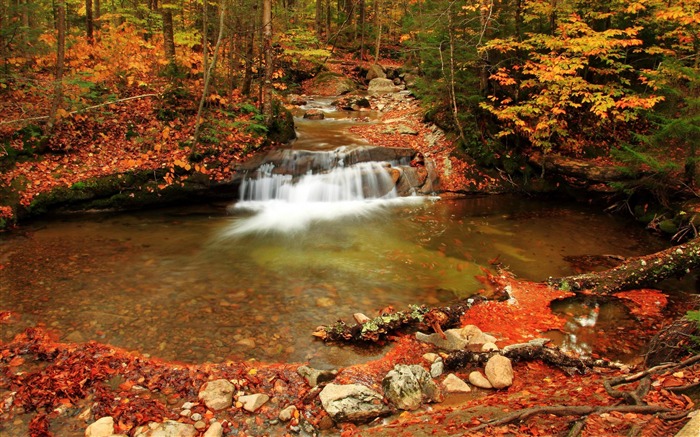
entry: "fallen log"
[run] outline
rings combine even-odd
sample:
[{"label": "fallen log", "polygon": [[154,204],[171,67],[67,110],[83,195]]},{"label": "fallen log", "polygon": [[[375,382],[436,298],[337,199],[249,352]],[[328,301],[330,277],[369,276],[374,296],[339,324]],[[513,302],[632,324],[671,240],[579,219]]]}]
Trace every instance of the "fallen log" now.
[{"label": "fallen log", "polygon": [[686,243],[666,249],[662,251],[643,256],[631,258],[616,267],[599,272],[594,272],[559,278],[550,278],[547,284],[562,290],[576,292],[586,291],[591,293],[608,294],[625,290],[637,289],[651,286],[663,280],[673,277],[682,277],[700,266],[700,237]]}]

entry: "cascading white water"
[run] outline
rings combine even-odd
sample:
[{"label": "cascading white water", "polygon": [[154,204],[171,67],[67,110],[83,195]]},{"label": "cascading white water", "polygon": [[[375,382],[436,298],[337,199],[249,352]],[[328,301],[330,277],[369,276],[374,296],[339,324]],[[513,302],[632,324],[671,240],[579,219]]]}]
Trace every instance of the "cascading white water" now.
[{"label": "cascading white water", "polygon": [[243,180],[240,190],[240,201],[233,205],[232,210],[252,211],[255,215],[237,220],[226,235],[233,236],[251,233],[282,232],[291,232],[307,229],[313,222],[333,220],[345,217],[359,217],[378,212],[391,205],[422,202],[423,198],[418,197],[402,198],[397,196],[394,182],[386,168],[387,164],[376,162],[364,162],[345,167],[340,159],[340,166],[321,173],[308,173],[297,178],[287,174],[276,174],[274,165],[270,163],[262,165],[257,171],[257,177]]}]

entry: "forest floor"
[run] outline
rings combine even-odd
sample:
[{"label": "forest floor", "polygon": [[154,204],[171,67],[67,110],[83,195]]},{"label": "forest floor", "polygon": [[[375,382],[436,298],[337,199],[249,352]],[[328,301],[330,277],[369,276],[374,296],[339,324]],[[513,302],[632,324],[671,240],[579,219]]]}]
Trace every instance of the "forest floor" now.
[{"label": "forest floor", "polygon": [[[39,435],[83,436],[88,425],[100,417],[112,416],[117,434],[133,435],[137,426],[171,419],[206,430],[212,420],[220,423],[225,435],[310,435],[313,427],[325,435],[461,435],[482,436],[505,435],[564,436],[575,421],[586,416],[581,436],[672,435],[682,427],[699,400],[673,390],[700,382],[700,364],[653,374],[651,389],[642,399],[648,406],[671,410],[663,416],[625,409],[630,406],[606,392],[603,381],[630,374],[638,362],[625,369],[592,368],[584,374],[572,374],[538,361],[514,362],[514,385],[502,390],[473,389],[469,394],[447,394],[443,403],[426,405],[415,411],[396,412],[392,416],[366,424],[334,423],[323,408],[316,390],[295,371],[301,363],[263,363],[246,361],[191,365],[161,361],[97,343],[75,344],[57,343],[51,331],[39,326],[0,346],[0,431],[6,436]],[[543,285],[502,277],[484,281],[485,287],[510,287],[511,302],[487,302],[473,307],[462,317],[462,325],[473,324],[496,337],[499,347],[531,340],[553,330],[564,330],[565,319],[551,312],[549,302],[571,295]],[[359,383],[381,392],[382,378],[397,364],[417,364],[428,368],[429,364],[422,356],[428,352],[443,353],[433,346],[418,341],[410,331],[390,337],[391,347],[381,360],[340,369],[333,383],[344,384]],[[655,290],[640,290],[618,294],[639,321],[639,329],[620,335],[616,332],[601,333],[602,349],[612,351],[640,347],[666,322],[667,297]],[[355,132],[380,145],[407,145],[406,135],[383,133],[389,120],[400,120],[419,127],[419,134],[410,136],[408,144],[439,162],[450,161],[453,167],[471,164],[454,159],[449,141],[441,136],[430,149],[423,139],[434,131],[420,122],[418,107],[412,104],[384,112],[381,123],[363,125]],[[271,400],[252,414],[238,405],[217,412],[206,408],[196,397],[205,381],[223,378],[233,382],[239,394],[265,393]],[[556,406],[609,407],[591,415],[548,413],[546,409],[523,420],[483,427],[487,422],[530,408],[545,408]],[[494,182],[491,176],[482,174],[478,179],[458,181],[461,187]],[[18,315],[6,311],[0,314],[0,328],[17,322]],[[280,421],[279,413],[291,404],[297,408],[290,421]],[[477,367],[471,366],[450,370],[463,380]],[[185,414],[184,403],[195,403]]]}]

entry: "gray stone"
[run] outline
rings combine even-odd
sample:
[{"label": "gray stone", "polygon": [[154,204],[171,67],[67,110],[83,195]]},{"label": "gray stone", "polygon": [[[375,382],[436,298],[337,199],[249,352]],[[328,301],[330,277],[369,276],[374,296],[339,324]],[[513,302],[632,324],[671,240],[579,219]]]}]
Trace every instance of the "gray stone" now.
[{"label": "gray stone", "polygon": [[454,374],[450,374],[443,380],[442,385],[448,393],[466,393],[471,392],[471,389],[467,383],[455,375]]},{"label": "gray stone", "polygon": [[200,388],[200,390],[198,398],[211,410],[220,410],[231,407],[233,400],[233,395],[235,387],[232,383],[224,379],[220,379],[218,380],[209,381]]},{"label": "gray stone", "polygon": [[499,389],[509,387],[513,382],[513,370],[511,360],[501,355],[495,355],[490,358],[485,367],[485,371],[486,377],[494,388]]},{"label": "gray stone", "polygon": [[112,417],[108,416],[99,419],[87,427],[85,434],[86,437],[108,437],[114,435],[114,421]]},{"label": "gray stone", "polygon": [[287,97],[287,101],[291,104],[296,106],[300,106],[305,105],[309,102],[303,97],[297,94],[289,94]]},{"label": "gray stone", "polygon": [[337,374],[337,370],[320,370],[311,368],[307,366],[300,366],[297,370],[298,374],[306,379],[308,383],[311,387],[315,387],[319,384],[325,382],[331,381],[335,378]]},{"label": "gray stone", "polygon": [[487,378],[478,371],[474,371],[469,374],[468,380],[471,384],[477,387],[487,389],[492,389],[493,387]]},{"label": "gray stone", "polygon": [[202,415],[199,413],[192,413],[190,417],[191,420],[196,421],[202,420]]},{"label": "gray stone", "polygon": [[170,420],[167,420],[162,423],[151,422],[146,426],[137,427],[134,434],[134,437],[192,437],[197,436],[198,432],[193,425],[178,422]]},{"label": "gray stone", "polygon": [[380,95],[392,93],[396,92],[397,88],[392,80],[384,78],[375,78],[370,81],[368,87],[368,93],[371,95]]},{"label": "gray stone", "polygon": [[366,80],[370,81],[376,78],[386,78],[387,76],[384,70],[384,68],[377,64],[374,64],[369,67],[366,77]]},{"label": "gray stone", "polygon": [[382,386],[386,397],[398,408],[404,410],[416,410],[424,401],[431,402],[438,402],[442,400],[442,394],[439,388],[432,379],[429,373],[422,367],[418,365],[396,365],[392,371],[388,372],[382,382]]},{"label": "gray stone", "polygon": [[322,120],[326,117],[325,116],[324,112],[318,109],[310,109],[304,113],[303,117],[304,119],[315,120]]},{"label": "gray stone", "polygon": [[278,419],[285,422],[286,422],[292,419],[297,411],[297,409],[295,405],[290,405],[279,412]]},{"label": "gray stone", "polygon": [[238,397],[238,402],[243,403],[243,409],[250,412],[254,412],[267,402],[270,398],[267,394],[256,394],[246,395]]},{"label": "gray stone", "polygon": [[436,378],[440,376],[444,371],[444,363],[441,357],[431,364],[430,371],[430,373],[431,377]]},{"label": "gray stone", "polygon": [[209,427],[203,435],[203,437],[222,437],[223,433],[223,428],[220,422],[216,421],[212,423],[211,423]]},{"label": "gray stone", "polygon": [[390,414],[391,412],[390,408],[384,404],[382,396],[378,393],[365,386],[358,384],[341,385],[335,384],[329,384],[318,394],[324,409],[334,421],[366,422],[378,417]]}]

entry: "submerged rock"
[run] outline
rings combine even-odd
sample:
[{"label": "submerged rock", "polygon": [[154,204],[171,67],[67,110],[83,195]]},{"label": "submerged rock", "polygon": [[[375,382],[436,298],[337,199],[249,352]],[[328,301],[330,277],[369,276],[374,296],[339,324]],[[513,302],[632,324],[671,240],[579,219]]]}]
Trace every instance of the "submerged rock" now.
[{"label": "submerged rock", "polygon": [[339,385],[337,384],[329,384],[318,394],[324,409],[334,421],[366,422],[378,417],[390,414],[391,410],[383,401],[383,397],[378,393],[365,386],[358,384]]},{"label": "submerged rock", "polygon": [[325,113],[318,109],[310,109],[304,113],[303,118],[311,120],[323,120],[325,117]]},{"label": "submerged rock", "polygon": [[382,385],[386,397],[398,408],[404,410],[416,410],[424,401],[431,402],[440,402],[442,399],[442,394],[439,388],[432,379],[429,373],[422,367],[418,365],[396,365],[393,370],[388,373],[383,380]]},{"label": "submerged rock", "polygon": [[308,383],[311,387],[316,387],[320,383],[331,381],[334,379],[337,374],[337,370],[320,370],[311,368],[307,366],[300,366],[297,370],[298,374],[306,379]]},{"label": "submerged rock", "polygon": [[224,379],[220,379],[207,382],[201,387],[198,398],[210,409],[213,410],[220,410],[231,407],[233,400],[233,394],[235,387],[232,383]]},{"label": "submerged rock", "polygon": [[494,388],[499,389],[509,387],[513,382],[513,370],[511,360],[501,355],[495,355],[490,358],[485,367],[485,373],[488,380]]}]

